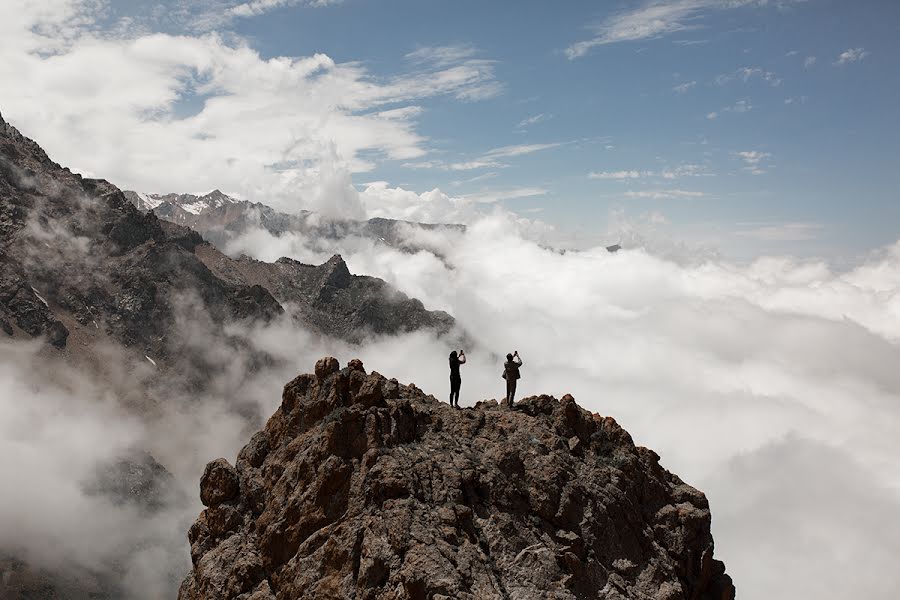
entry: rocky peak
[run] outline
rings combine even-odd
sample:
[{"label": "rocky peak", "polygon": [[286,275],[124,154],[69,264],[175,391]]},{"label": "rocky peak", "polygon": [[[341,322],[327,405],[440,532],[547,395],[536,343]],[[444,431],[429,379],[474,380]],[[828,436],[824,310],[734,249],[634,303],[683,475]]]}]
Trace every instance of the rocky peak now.
[{"label": "rocky peak", "polygon": [[352,276],[345,261],[340,254],[335,254],[323,265],[324,271],[323,285],[326,285],[339,288],[347,288],[352,280]]},{"label": "rocky peak", "polygon": [[357,359],[342,368],[335,358],[318,360],[313,374],[300,375],[284,387],[281,406],[238,455],[235,466],[221,458],[209,464],[201,482],[201,497],[206,507],[189,531],[193,569],[180,588],[179,600],[242,598],[247,600],[352,598],[421,600],[539,598],[588,599],[734,600],[734,589],[722,563],[714,559],[709,505],[704,495],[664,469],[653,451],[637,446],[613,418],[588,413],[570,397],[530,396],[508,411],[492,400],[464,410],[455,410],[416,388],[365,370]]}]

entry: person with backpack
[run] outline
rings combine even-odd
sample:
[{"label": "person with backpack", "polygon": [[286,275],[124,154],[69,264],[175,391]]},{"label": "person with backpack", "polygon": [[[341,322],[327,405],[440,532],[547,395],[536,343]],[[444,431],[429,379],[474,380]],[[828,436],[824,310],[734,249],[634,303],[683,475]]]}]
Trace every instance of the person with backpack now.
[{"label": "person with backpack", "polygon": [[450,373],[450,387],[451,385],[450,402],[451,406],[459,407],[459,395],[461,384],[460,365],[465,364],[466,360],[465,354],[463,350],[456,351],[456,349],[450,353],[449,359]]},{"label": "person with backpack", "polygon": [[523,363],[516,350],[515,352],[506,356],[507,360],[505,364],[502,376],[506,381],[506,403],[509,408],[513,408],[515,394],[516,392],[517,381],[521,376],[519,370]]}]

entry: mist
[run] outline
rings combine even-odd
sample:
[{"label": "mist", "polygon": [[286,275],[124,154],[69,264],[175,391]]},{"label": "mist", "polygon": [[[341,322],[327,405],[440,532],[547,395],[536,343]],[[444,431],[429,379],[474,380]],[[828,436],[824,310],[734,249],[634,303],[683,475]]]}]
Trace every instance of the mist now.
[{"label": "mist", "polygon": [[[366,239],[312,240],[290,233],[277,237],[259,229],[234,240],[225,250],[271,260],[283,255],[315,264],[340,251],[353,273],[379,276],[432,309],[448,310],[472,342],[462,373],[462,406],[504,395],[501,366],[504,353],[518,350],[524,361],[518,395],[572,393],[582,407],[615,418],[642,444],[659,452],[664,466],[708,494],[718,555],[725,562],[743,598],[890,598],[900,591],[900,579],[888,562],[900,552],[900,468],[895,459],[900,423],[900,323],[900,244],[881,250],[850,271],[835,271],[824,262],[766,256],[746,266],[709,258],[707,253],[676,260],[638,247],[612,254],[601,248],[561,252],[534,241],[534,228],[499,210],[469,220],[465,231],[406,228],[407,242],[422,249],[414,253]],[[9,485],[0,503],[0,549],[17,551],[36,566],[116,575],[130,598],[171,597],[190,566],[186,531],[200,510],[197,485],[205,463],[222,455],[231,460],[280,403],[281,386],[324,355],[363,359],[365,367],[447,399],[449,342],[424,332],[371,339],[355,346],[305,330],[287,316],[267,326],[235,323],[218,332],[198,315],[203,309],[185,298],[178,326],[183,344],[204,363],[221,366],[200,394],[169,383],[188,363],[156,369],[111,356],[104,375],[61,365],[34,344],[1,344],[0,450]],[[174,476],[174,499],[156,513],[85,490],[96,471],[135,448],[146,450]],[[250,351],[272,355],[272,367],[251,368]],[[135,402],[134,389],[148,390],[152,403]],[[869,575],[846,579],[851,564]]]},{"label": "mist", "polygon": [[[581,406],[616,418],[636,440],[660,453],[663,465],[708,494],[718,555],[724,560],[743,598],[888,598],[900,593],[900,578],[887,562],[900,553],[900,525],[894,517],[900,507],[900,467],[895,458],[900,428],[900,243],[884,249],[850,270],[836,271],[824,261],[764,256],[745,266],[710,257],[706,249],[691,257],[681,248],[676,258],[637,248],[610,254],[604,247],[564,253],[539,245],[517,219],[498,211],[472,220],[464,233],[408,229],[409,241],[427,249],[412,253],[359,238],[347,238],[329,247],[292,233],[278,237],[256,230],[233,241],[228,249],[270,260],[281,254],[316,264],[340,250],[353,273],[379,276],[431,308],[449,311],[473,340],[463,372],[461,404],[502,397],[501,356],[518,349],[524,361],[518,395],[572,393]],[[402,340],[382,340],[354,350],[371,369],[411,382],[445,400],[448,393],[446,355],[453,347],[413,335]],[[862,563],[870,576],[847,579],[845,573]]]}]

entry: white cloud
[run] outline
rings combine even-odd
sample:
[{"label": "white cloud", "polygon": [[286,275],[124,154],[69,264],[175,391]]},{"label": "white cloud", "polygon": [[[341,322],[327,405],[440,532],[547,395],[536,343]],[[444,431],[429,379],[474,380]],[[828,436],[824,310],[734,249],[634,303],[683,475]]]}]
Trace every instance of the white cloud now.
[{"label": "white cloud", "polygon": [[[0,81],[17,81],[16,87],[0,87],[0,106],[6,119],[40,142],[59,161],[84,174],[101,174],[121,187],[150,192],[193,192],[219,188],[235,196],[267,202],[283,209],[313,208],[359,216],[361,207],[349,185],[349,174],[370,171],[380,159],[409,160],[427,155],[426,139],[417,133],[415,120],[422,110],[418,100],[439,95],[469,101],[497,92],[492,62],[444,53],[439,65],[421,63],[412,73],[377,79],[360,63],[336,63],[324,53],[304,58],[275,57],[267,60],[243,42],[226,42],[220,35],[180,36],[153,34],[111,39],[92,32],[95,5],[59,0],[48,4],[20,2],[0,24]],[[342,190],[335,200],[326,200],[326,190]]]},{"label": "white cloud", "polygon": [[402,164],[406,167],[418,169],[439,169],[449,171],[465,171],[470,170],[503,168],[510,166],[501,160],[516,157],[562,146],[565,143],[559,142],[557,143],[525,144],[511,145],[492,149],[473,159],[453,162],[437,161],[424,161]]},{"label": "white cloud", "polygon": [[286,6],[304,5],[314,7],[324,7],[340,3],[344,0],[253,0],[248,2],[244,2],[230,8],[228,12],[233,15],[239,17],[248,17],[257,16],[269,11]]},{"label": "white cloud", "polygon": [[766,168],[763,168],[763,163],[768,162],[772,155],[770,153],[757,151],[740,151],[735,153],[746,165],[742,168],[746,171],[754,175],[760,175],[766,173]]},{"label": "white cloud", "polygon": [[804,59],[804,60],[803,64],[804,68],[810,68],[815,65],[816,61],[817,63],[817,58],[814,56],[809,56]]},{"label": "white cloud", "polygon": [[439,66],[447,66],[465,61],[477,54],[477,50],[474,46],[468,45],[449,45],[445,46],[429,46],[421,47],[414,51],[408,53],[405,57],[415,63],[426,63],[435,64]]},{"label": "white cloud", "polygon": [[548,190],[538,187],[516,187],[518,188],[506,189],[487,190],[477,193],[469,194],[462,196],[463,199],[471,202],[484,203],[495,203],[504,200],[524,198],[547,195]]},{"label": "white cloud", "polygon": [[660,171],[646,170],[642,171],[638,170],[603,171],[604,172],[589,172],[588,179],[611,180],[618,180],[656,177],[666,179],[674,179],[683,177],[698,176],[704,176],[710,174],[704,166],[695,164],[685,164],[674,167],[667,167]]},{"label": "white cloud", "polygon": [[749,112],[754,108],[749,99],[742,99],[737,101],[732,105],[724,107],[716,111],[711,112],[706,115],[707,119],[712,120],[717,119],[723,113],[736,113],[741,114]]},{"label": "white cloud", "polygon": [[[633,179],[642,177],[642,172],[635,170],[621,170],[623,171],[601,172],[592,172],[587,176],[591,179],[610,180]],[[643,175],[647,175],[647,172],[644,172]]]},{"label": "white cloud", "polygon": [[478,182],[497,177],[500,173],[493,171],[462,180],[456,180],[451,182],[451,185],[458,186],[465,185]]},{"label": "white cloud", "polygon": [[782,79],[772,72],[764,70],[760,67],[742,67],[733,72],[720,75],[715,78],[716,85],[724,85],[738,79],[746,83],[753,79],[758,79],[767,83],[773,87],[777,87],[782,83]]},{"label": "white cloud", "polygon": [[704,192],[675,189],[663,189],[659,190],[646,190],[634,191],[630,190],[624,193],[627,198],[647,199],[653,199],[657,200],[664,199],[693,198],[698,198],[707,196]]},{"label": "white cloud", "polygon": [[446,170],[458,171],[473,170],[488,168],[503,168],[509,165],[504,164],[492,159],[476,159],[476,160],[456,162],[441,166]]},{"label": "white cloud", "polygon": [[522,120],[516,125],[515,129],[525,129],[533,125],[552,118],[552,115],[547,115],[543,113],[540,113],[535,115],[528,117]]},{"label": "white cloud", "polygon": [[529,154],[540,151],[554,148],[564,145],[560,142],[555,143],[523,144],[505,146],[492,149],[486,152],[483,156],[487,159],[508,158]]},{"label": "white cloud", "polygon": [[833,64],[836,66],[846,65],[845,64],[862,61],[870,53],[862,48],[852,48],[842,52]]},{"label": "white cloud", "polygon": [[769,242],[796,242],[813,240],[818,238],[824,230],[824,226],[818,223],[800,222],[790,222],[786,223],[747,223],[737,224],[742,228],[734,233],[741,236]]},{"label": "white cloud", "polygon": [[568,58],[573,59],[583,56],[596,47],[608,44],[657,38],[673,33],[697,28],[705,13],[712,10],[720,10],[755,5],[759,6],[767,4],[767,0],[679,0],[669,1],[654,0],[644,3],[638,8],[621,12],[610,17],[594,27],[595,35],[590,39],[571,44],[565,51]]},{"label": "white cloud", "polygon": [[[353,271],[381,276],[432,306],[450,311],[477,339],[464,372],[463,405],[503,394],[493,355],[517,348],[525,359],[520,395],[571,392],[582,406],[616,418],[640,443],[660,452],[663,465],[706,493],[711,503],[717,556],[725,561],[743,596],[779,600],[813,596],[820,600],[843,600],[850,597],[889,598],[900,582],[892,563],[900,526],[894,517],[900,508],[900,466],[895,459],[900,419],[900,380],[896,368],[900,353],[900,244],[850,272],[834,272],[823,262],[767,257],[748,265],[736,265],[703,255],[677,263],[636,247],[611,255],[602,246],[562,254],[528,241],[509,216],[492,216],[472,223],[466,233],[443,238],[424,237],[443,258],[362,246],[344,254]],[[392,352],[399,340],[360,350],[367,367],[417,384],[441,397],[446,387],[445,346],[403,339],[404,353]],[[867,577],[847,578],[848,569],[858,568],[858,556],[867,556]],[[771,569],[773,563],[788,565],[804,578],[787,578]],[[759,548],[765,548],[767,560],[759,561]],[[769,225],[745,224],[747,231]],[[773,229],[758,236],[778,237]]]},{"label": "white cloud", "polygon": [[676,93],[680,94],[684,94],[689,90],[696,85],[697,81],[691,81],[683,83],[677,85],[672,88]]}]

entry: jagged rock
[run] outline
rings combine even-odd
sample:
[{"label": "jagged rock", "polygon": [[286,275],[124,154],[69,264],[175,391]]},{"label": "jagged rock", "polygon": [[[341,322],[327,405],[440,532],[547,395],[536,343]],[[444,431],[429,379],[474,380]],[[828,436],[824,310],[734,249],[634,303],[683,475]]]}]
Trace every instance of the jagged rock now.
[{"label": "jagged rock", "polygon": [[[714,559],[709,506],[704,495],[661,467],[656,453],[637,446],[614,419],[585,412],[569,394],[559,401],[549,395],[526,398],[513,410],[502,409],[494,400],[459,412],[416,389],[367,371],[357,359],[341,370],[335,358],[327,357],[317,362],[314,374],[300,375],[285,386],[281,406],[239,455],[227,503],[205,509],[189,532],[193,569],[180,588],[179,600],[247,598],[410,600],[448,598],[489,600],[495,598],[733,600],[735,591],[722,563]],[[226,461],[219,459],[215,467],[232,474]]]},{"label": "jagged rock", "polygon": [[[398,293],[380,279],[352,275],[339,255],[320,266],[297,263],[274,264],[232,259],[205,242],[198,233],[138,210],[126,194],[105,180],[83,178],[51,161],[40,147],[0,118],[0,328],[8,335],[41,336],[60,349],[75,339],[81,355],[108,339],[135,350],[138,359],[149,356],[162,368],[181,362],[190,377],[211,377],[222,367],[214,363],[192,364],[201,358],[193,350],[185,361],[185,346],[191,346],[178,326],[179,318],[207,322],[211,330],[223,332],[223,324],[235,321],[268,322],[285,312],[281,302],[299,307],[291,316],[322,333],[356,342],[371,333],[398,333],[427,327],[446,334],[455,322],[445,313],[428,311],[417,301]],[[226,209],[234,202],[217,190],[205,196],[164,198],[185,210]],[[241,341],[221,332],[222,342],[242,350]],[[249,364],[266,364],[268,357],[256,356]]]},{"label": "jagged rock", "polygon": [[205,506],[212,507],[231,500],[239,494],[239,480],[237,472],[225,458],[219,458],[207,464],[200,482],[200,499]]},{"label": "jagged rock", "polygon": [[86,484],[86,491],[91,494],[102,494],[117,504],[131,504],[151,513],[158,511],[170,503],[178,503],[187,500],[179,493],[173,475],[149,453],[136,450],[108,464],[99,466],[95,478]]}]

